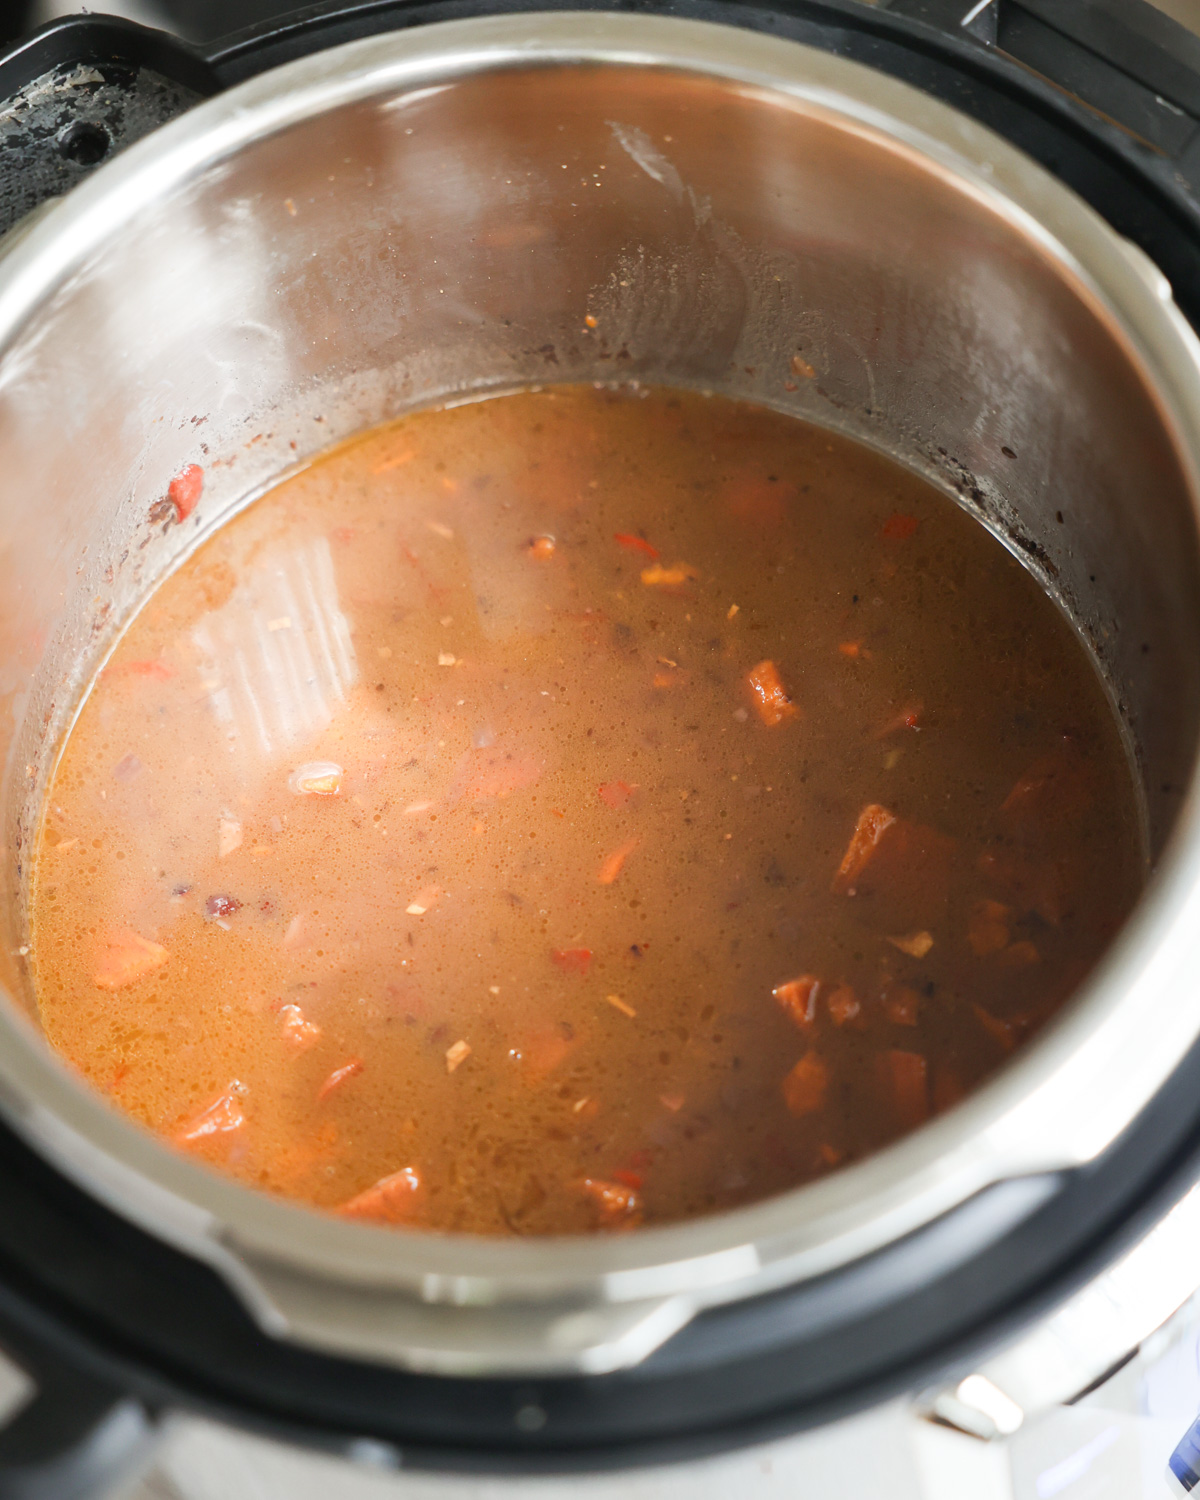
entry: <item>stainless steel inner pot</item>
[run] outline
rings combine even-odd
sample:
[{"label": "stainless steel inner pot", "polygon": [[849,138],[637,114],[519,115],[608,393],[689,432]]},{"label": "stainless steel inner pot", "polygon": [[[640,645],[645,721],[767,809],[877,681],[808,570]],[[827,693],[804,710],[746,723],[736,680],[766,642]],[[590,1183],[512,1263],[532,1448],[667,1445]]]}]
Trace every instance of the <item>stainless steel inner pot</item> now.
[{"label": "stainless steel inner pot", "polygon": [[[840,1267],[969,1199],[979,1235],[1038,1202],[1039,1180],[1096,1156],[1137,1115],[1200,1031],[1200,843],[1193,780],[1200,710],[1200,350],[1157,270],[1050,176],[986,130],[901,84],[797,44],[707,24],[615,14],[535,14],[440,25],[345,46],[278,69],[188,113],[106,166],[10,244],[0,266],[0,624],[7,935],[0,974],[14,1003],[0,1008],[0,1108],[47,1157],[133,1220],[218,1267],[273,1335],[417,1369],[458,1374],[611,1370],[638,1361],[702,1308]],[[1144,789],[1152,885],[1110,954],[1060,1020],[969,1101],[873,1159],[772,1201],[691,1224],[587,1241],[493,1242],[367,1229],[265,1198],[179,1158],[78,1084],[39,1038],[25,972],[24,862],[56,751],[86,685],[125,621],[158,580],[235,509],[336,440],[415,405],[568,379],[665,383],[741,395],[858,435],[928,474],[1002,536],[1074,620],[1119,706]],[[149,522],[172,476],[191,461],[205,468],[203,502],[185,526]]]}]

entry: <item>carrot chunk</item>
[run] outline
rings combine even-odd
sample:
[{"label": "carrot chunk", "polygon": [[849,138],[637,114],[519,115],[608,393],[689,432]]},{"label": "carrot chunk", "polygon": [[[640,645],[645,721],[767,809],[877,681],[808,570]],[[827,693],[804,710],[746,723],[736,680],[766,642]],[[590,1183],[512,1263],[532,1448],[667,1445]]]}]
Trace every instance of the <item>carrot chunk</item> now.
[{"label": "carrot chunk", "polygon": [[101,990],[116,991],[134,983],[166,964],[169,958],[169,951],[164,947],[143,937],[132,928],[120,927],[107,935],[99,946],[94,969],[94,982]]},{"label": "carrot chunk", "polygon": [[968,943],[976,957],[982,957],[998,952],[1008,946],[1010,935],[1008,920],[1011,914],[1010,907],[987,897],[976,902],[972,908],[968,928]]},{"label": "carrot chunk", "polygon": [[411,1221],[420,1209],[423,1199],[423,1187],[418,1171],[412,1167],[406,1167],[381,1179],[365,1190],[341,1205],[338,1211],[342,1216],[389,1225],[398,1225]]},{"label": "carrot chunk", "polygon": [[746,675],[753,696],[756,709],[765,725],[774,726],[797,716],[799,710],[785,690],[774,662],[768,659],[760,662]]},{"label": "carrot chunk", "polygon": [[932,828],[901,819],[876,803],[863,809],[831,887],[835,893],[859,898],[890,927],[900,926],[920,929],[909,939],[915,947],[904,951],[924,948],[929,931],[944,915],[954,869],[956,842]]},{"label": "carrot chunk", "polygon": [[835,893],[844,894],[851,888],[859,875],[866,869],[884,834],[896,821],[896,816],[880,804],[868,804],[860,813],[848,846],[835,877],[833,888]]},{"label": "carrot chunk", "polygon": [[906,540],[912,537],[918,528],[918,519],[914,516],[901,513],[893,513],[884,522],[882,528],[883,537],[890,540]]},{"label": "carrot chunk", "polygon": [[824,1106],[828,1089],[829,1075],[825,1062],[813,1051],[806,1053],[789,1073],[783,1083],[783,1096],[786,1107],[793,1116],[801,1117],[820,1111]]},{"label": "carrot chunk", "polygon": [[284,1038],[297,1050],[306,1050],[318,1041],[322,1033],[320,1026],[306,1019],[300,1007],[292,1002],[280,1007],[281,1031]]},{"label": "carrot chunk", "polygon": [[620,874],[628,857],[638,847],[640,840],[636,837],[623,844],[606,858],[603,862],[597,877],[598,882],[605,885],[614,883]]},{"label": "carrot chunk", "polygon": [[346,1082],[363,1071],[363,1060],[355,1058],[331,1073],[320,1087],[316,1097],[320,1101],[325,1099]]},{"label": "carrot chunk", "polygon": [[618,810],[627,804],[638,788],[638,784],[630,784],[621,779],[601,784],[598,788],[598,794],[601,801],[612,810]]},{"label": "carrot chunk", "polygon": [[612,1174],[613,1179],[636,1192],[640,1191],[644,1185],[644,1179],[640,1173],[630,1169],[617,1169]]},{"label": "carrot chunk", "polygon": [[817,999],[820,986],[818,979],[811,975],[803,975],[796,979],[782,983],[772,989],[772,994],[782,1008],[799,1027],[807,1029],[812,1026],[816,1016]]},{"label": "carrot chunk", "polygon": [[638,1192],[632,1187],[623,1183],[594,1178],[584,1178],[580,1184],[581,1190],[591,1199],[597,1210],[600,1228],[629,1229],[635,1227],[642,1220],[642,1205]]},{"label": "carrot chunk", "polygon": [[203,483],[203,471],[199,465],[189,464],[169,482],[167,497],[176,511],[177,519],[181,522],[187,519],[195,509],[201,495]]},{"label": "carrot chunk", "polygon": [[923,930],[900,937],[891,936],[886,940],[900,951],[916,959],[923,959],[934,946],[934,939],[928,931]]},{"label": "carrot chunk", "polygon": [[895,986],[889,988],[884,997],[883,1004],[885,1013],[892,1024],[914,1027],[918,1025],[920,1004],[920,995],[909,986]]},{"label": "carrot chunk", "polygon": [[530,556],[536,560],[541,561],[548,560],[553,557],[556,551],[556,541],[551,535],[540,535],[531,539],[526,549]]},{"label": "carrot chunk", "polygon": [[1029,834],[1042,833],[1047,826],[1056,826],[1081,820],[1091,808],[1095,795],[1091,768],[1075,741],[1064,734],[1053,749],[1036,759],[1016,782],[1000,807],[1009,825]]},{"label": "carrot chunk", "polygon": [[926,1121],[930,1113],[927,1076],[928,1070],[925,1057],[917,1053],[893,1049],[884,1054],[883,1060],[890,1087],[895,1114],[903,1129],[913,1129]]},{"label": "carrot chunk", "polygon": [[593,956],[592,950],[585,948],[564,949],[551,949],[551,957],[554,963],[565,972],[578,974],[582,977],[587,975]]},{"label": "carrot chunk", "polygon": [[658,561],[660,557],[660,552],[641,536],[627,533],[614,533],[614,539],[619,545],[628,550],[634,550],[642,552],[654,562]]},{"label": "carrot chunk", "polygon": [[851,1023],[859,1019],[861,1012],[861,1004],[853,988],[844,984],[837,987],[828,998],[826,1004],[831,1020],[840,1027]]},{"label": "carrot chunk", "polygon": [[222,1094],[188,1118],[176,1131],[174,1139],[177,1144],[189,1144],[239,1129],[246,1122],[240,1100],[245,1091],[244,1086],[235,1079]]}]

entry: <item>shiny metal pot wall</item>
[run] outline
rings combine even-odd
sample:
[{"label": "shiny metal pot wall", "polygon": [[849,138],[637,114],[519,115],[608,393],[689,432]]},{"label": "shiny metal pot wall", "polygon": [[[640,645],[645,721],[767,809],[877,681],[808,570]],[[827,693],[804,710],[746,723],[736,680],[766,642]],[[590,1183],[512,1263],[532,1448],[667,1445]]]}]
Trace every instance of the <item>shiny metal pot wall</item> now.
[{"label": "shiny metal pot wall", "polygon": [[[1200,392],[1197,346],[1156,270],[1041,170],[978,126],[896,82],[790,43],[704,24],[619,15],[558,13],[449,24],[346,46],[282,68],[197,108],[107,166],[26,232],[0,265],[0,669],[7,699],[8,991],[32,1013],[23,971],[22,864],[56,748],[86,683],[123,622],[160,576],[235,508],[330,442],[413,405],[549,380],[634,380],[730,391],[857,433],[931,474],[1006,538],[1078,623],[1119,703],[1143,779],[1154,882],[1132,922],[1072,1008],[1000,1076],[959,1108],[874,1159],[775,1200],[697,1223],[590,1242],[494,1243],[370,1230],[265,1199],[175,1157],[69,1078],[15,1004],[0,1014],[0,1104],[47,1156],[136,1221],[218,1266],[275,1335],[443,1373],[600,1371],[637,1361],[701,1307],[807,1277],[858,1257],[1000,1182],[1011,1189],[975,1198],[977,1232],[1037,1201],[1036,1173],[1072,1167],[1104,1149],[1154,1093],[1200,1029],[1200,837],[1190,785],[1200,713],[1200,550],[1197,540]],[[150,523],[172,475],[192,461],[206,469],[203,502],[185,526]]]}]

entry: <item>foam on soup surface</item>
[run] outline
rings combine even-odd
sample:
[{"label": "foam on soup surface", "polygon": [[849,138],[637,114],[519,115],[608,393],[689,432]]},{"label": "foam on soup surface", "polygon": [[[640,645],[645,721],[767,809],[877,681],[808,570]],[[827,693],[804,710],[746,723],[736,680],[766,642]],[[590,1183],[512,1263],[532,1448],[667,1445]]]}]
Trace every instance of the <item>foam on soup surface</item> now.
[{"label": "foam on soup surface", "polygon": [[1143,875],[1134,784],[1110,708],[1085,650],[1027,572],[974,520],[924,482],[868,448],[764,409],[696,394],[561,387],[417,414],[339,447],[235,517],[155,592],[94,684],[66,744],[47,804],[32,896],[32,955],[42,1019],[50,1042],[123,1110],[185,1151],[257,1188],[376,1222],[497,1235],[623,1230],[742,1205],[839,1169],[950,1107],[1029,1039],[1080,982],[1135,899]]}]

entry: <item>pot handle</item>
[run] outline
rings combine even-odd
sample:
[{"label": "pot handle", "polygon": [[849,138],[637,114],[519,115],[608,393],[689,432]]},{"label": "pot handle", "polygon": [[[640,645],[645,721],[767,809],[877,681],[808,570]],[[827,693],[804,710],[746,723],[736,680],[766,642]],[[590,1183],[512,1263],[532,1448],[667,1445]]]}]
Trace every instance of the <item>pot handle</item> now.
[{"label": "pot handle", "polygon": [[0,1462],[0,1500],[100,1500],[132,1482],[147,1467],[158,1445],[161,1429],[158,1417],[139,1400],[51,1350],[47,1342],[23,1337],[0,1315]]}]

